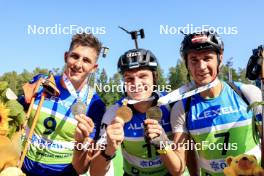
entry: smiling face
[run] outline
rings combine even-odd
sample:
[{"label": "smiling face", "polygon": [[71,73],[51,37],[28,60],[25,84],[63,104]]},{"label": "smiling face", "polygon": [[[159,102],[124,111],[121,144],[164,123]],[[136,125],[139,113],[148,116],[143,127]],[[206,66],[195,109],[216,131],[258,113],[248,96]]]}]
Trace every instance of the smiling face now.
[{"label": "smiling face", "polygon": [[[218,61],[216,52],[212,51],[204,50],[200,51],[190,51],[187,56],[187,63],[189,72],[194,80],[195,82],[198,86],[205,85],[211,82],[217,77],[218,71]],[[222,60],[222,55],[220,55],[220,63]]]},{"label": "smiling face", "polygon": [[95,49],[87,46],[84,46],[78,45],[73,47],[70,51],[65,53],[65,61],[66,65],[64,73],[65,73],[75,88],[77,88],[82,85],[86,81],[89,74],[94,72],[96,69],[98,65],[96,64],[97,58],[97,53]]},{"label": "smiling face", "polygon": [[135,69],[126,71],[125,72],[123,76],[124,78],[126,92],[128,96],[129,97],[135,100],[140,100],[148,98],[152,95],[153,89],[153,74],[151,70],[145,69]]}]

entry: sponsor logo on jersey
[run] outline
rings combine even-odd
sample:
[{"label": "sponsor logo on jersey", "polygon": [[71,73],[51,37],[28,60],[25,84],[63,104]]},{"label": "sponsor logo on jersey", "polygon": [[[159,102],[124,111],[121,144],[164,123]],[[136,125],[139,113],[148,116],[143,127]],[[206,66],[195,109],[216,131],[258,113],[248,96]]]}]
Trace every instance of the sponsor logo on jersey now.
[{"label": "sponsor logo on jersey", "polygon": [[210,107],[210,109],[204,111],[199,114],[198,115],[198,116],[193,115],[192,119],[193,118],[195,120],[199,120],[213,117],[218,116],[230,114],[240,112],[244,112],[242,111],[246,112],[247,110],[248,109],[244,106],[235,107],[231,106],[223,107],[217,107],[213,106],[215,107]]},{"label": "sponsor logo on jersey", "polygon": [[[128,128],[126,129],[131,130],[140,130],[144,129],[144,124],[142,123],[130,123]],[[170,125],[169,122],[164,121],[166,120],[161,120],[160,123],[163,127],[164,126]]]}]

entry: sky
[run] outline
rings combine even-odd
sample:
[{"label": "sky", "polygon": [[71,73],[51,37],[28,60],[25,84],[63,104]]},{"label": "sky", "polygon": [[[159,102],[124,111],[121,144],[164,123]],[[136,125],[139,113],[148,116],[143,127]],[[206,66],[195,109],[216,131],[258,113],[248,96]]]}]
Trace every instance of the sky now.
[{"label": "sky", "polygon": [[158,59],[161,66],[167,76],[170,67],[175,66],[180,57],[179,48],[184,35],[179,32],[181,29],[187,33],[199,28],[209,29],[209,27],[219,32],[224,42],[225,47],[224,56],[224,64],[233,56],[233,67],[237,69],[240,68],[245,68],[249,58],[252,53],[252,49],[264,43],[264,1],[260,0],[246,0],[242,1],[234,0],[211,1],[207,0],[202,1],[188,0],[183,1],[171,0],[156,1],[144,0],[135,0],[131,1],[119,0],[98,1],[84,0],[69,1],[67,0],[41,0],[23,0],[19,1],[9,0],[2,0],[0,4],[0,18],[1,24],[0,31],[0,49],[1,53],[0,60],[0,76],[7,72],[14,71],[21,73],[24,69],[31,71],[36,67],[52,69],[53,68],[62,68],[64,64],[63,54],[68,49],[72,36],[78,29],[84,31],[89,29],[102,41],[103,45],[110,48],[107,58],[99,58],[99,67],[106,70],[108,75],[112,75],[117,72],[117,62],[119,57],[126,51],[135,47],[131,37],[117,27],[121,26],[130,31],[143,28],[145,32],[145,39],[138,39],[139,47],[151,50]]}]

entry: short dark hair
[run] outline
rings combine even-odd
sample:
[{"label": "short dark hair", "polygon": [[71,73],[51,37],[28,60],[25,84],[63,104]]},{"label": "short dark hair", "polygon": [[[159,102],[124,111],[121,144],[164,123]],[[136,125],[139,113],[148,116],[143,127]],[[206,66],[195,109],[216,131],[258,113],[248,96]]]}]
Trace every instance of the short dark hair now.
[{"label": "short dark hair", "polygon": [[100,40],[93,35],[94,34],[88,33],[80,33],[73,35],[72,39],[69,49],[70,52],[75,46],[87,46],[95,49],[97,53],[97,56],[99,56],[102,46],[102,43],[99,41]]}]

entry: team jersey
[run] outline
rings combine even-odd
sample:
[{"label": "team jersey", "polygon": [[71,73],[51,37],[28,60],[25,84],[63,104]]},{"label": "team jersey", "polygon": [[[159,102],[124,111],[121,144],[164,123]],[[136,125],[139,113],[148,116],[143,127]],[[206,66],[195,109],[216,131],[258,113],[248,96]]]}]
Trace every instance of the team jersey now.
[{"label": "team jersey", "polygon": [[[222,81],[223,85],[223,89],[218,97],[211,99],[204,99],[198,94],[191,96],[190,108],[186,117],[184,108],[186,104],[187,99],[177,102],[173,107],[171,114],[171,122],[173,130],[173,133],[180,132],[189,133],[196,144],[199,157],[198,158],[198,162],[201,169],[201,175],[213,175],[211,176],[224,175],[223,170],[227,165],[225,161],[226,157],[231,156],[236,156],[243,153],[250,154],[254,154],[259,159],[261,153],[258,141],[254,140],[254,132],[253,115],[252,111],[247,112],[247,105],[239,95],[226,83]],[[251,103],[255,101],[261,101],[261,93],[259,89],[252,85],[247,85],[239,83],[234,83],[243,93],[247,100]],[[256,114],[257,121],[261,119],[259,106],[256,110],[257,116]]]},{"label": "team jersey", "polygon": [[[60,91],[60,95],[57,97],[46,97],[43,103],[38,120],[25,161],[23,167],[24,170],[31,175],[73,175],[74,170],[71,164],[73,155],[74,141],[74,135],[77,122],[71,112],[71,106],[76,102],[76,98],[71,95],[69,91],[61,86],[60,82],[61,76],[56,76],[55,79],[57,87]],[[98,138],[100,126],[103,114],[105,110],[105,106],[93,88],[89,87],[83,97],[80,97],[82,101],[86,103],[87,107],[86,115],[92,119],[95,125],[95,128],[89,137],[95,140]],[[32,123],[35,112],[39,103],[42,90],[40,90],[37,94],[31,115],[31,118],[28,125],[30,127]]]},{"label": "team jersey", "polygon": [[[144,138],[144,123],[143,123],[146,118],[146,114],[137,112],[131,107],[133,112],[133,116],[131,120],[124,125],[124,139],[122,143],[121,147],[123,158],[123,166],[124,172],[130,175],[151,175],[155,176],[155,175],[159,176],[166,175],[168,172],[154,146],[147,144]],[[105,130],[108,124],[114,119],[116,110],[122,105],[122,98],[116,104],[112,106],[108,109],[103,117],[101,130],[100,133],[101,138],[97,143],[106,143],[106,134]],[[163,115],[160,121],[160,123],[167,135],[171,135],[170,114],[169,109],[165,105],[160,107]]]}]

